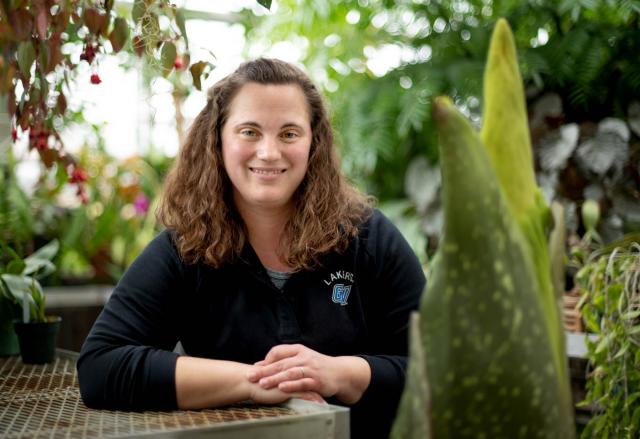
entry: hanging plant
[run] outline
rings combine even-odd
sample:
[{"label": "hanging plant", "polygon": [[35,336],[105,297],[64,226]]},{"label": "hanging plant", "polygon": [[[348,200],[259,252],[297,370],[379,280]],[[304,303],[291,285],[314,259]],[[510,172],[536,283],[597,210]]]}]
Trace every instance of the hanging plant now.
[{"label": "hanging plant", "polygon": [[[98,87],[103,81],[98,68],[101,56],[118,53],[127,47],[158,69],[158,74],[166,77],[174,70],[188,69],[192,76],[194,86],[200,90],[202,79],[206,78],[213,66],[205,60],[190,64],[189,48],[183,12],[167,0],[134,0],[130,17],[119,16],[114,10],[114,1],[60,0],[12,0],[0,2],[0,95],[8,97],[8,112],[12,122],[11,136],[14,142],[28,135],[29,150],[36,150],[45,167],[50,168],[56,163],[67,173],[70,182],[77,185],[77,194],[82,199],[86,198],[83,185],[86,180],[86,173],[72,156],[66,152],[58,130],[64,125],[68,97],[75,77],[74,72],[81,63],[86,62],[91,68],[90,82]],[[70,46],[81,45],[82,51],[80,57]]]}]

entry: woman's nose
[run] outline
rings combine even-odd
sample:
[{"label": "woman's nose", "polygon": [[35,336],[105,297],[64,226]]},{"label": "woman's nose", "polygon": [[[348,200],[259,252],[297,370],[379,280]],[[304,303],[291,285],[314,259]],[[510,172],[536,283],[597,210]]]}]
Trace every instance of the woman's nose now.
[{"label": "woman's nose", "polygon": [[265,136],[259,144],[256,153],[257,157],[261,160],[269,161],[273,161],[278,160],[281,156],[278,140],[276,139],[269,138]]}]

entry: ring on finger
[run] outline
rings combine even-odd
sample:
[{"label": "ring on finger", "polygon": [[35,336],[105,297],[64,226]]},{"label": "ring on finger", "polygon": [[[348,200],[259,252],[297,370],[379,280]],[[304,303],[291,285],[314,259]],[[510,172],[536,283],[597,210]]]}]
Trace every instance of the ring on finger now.
[{"label": "ring on finger", "polygon": [[301,375],[301,378],[305,378],[305,372],[303,367],[299,367]]}]

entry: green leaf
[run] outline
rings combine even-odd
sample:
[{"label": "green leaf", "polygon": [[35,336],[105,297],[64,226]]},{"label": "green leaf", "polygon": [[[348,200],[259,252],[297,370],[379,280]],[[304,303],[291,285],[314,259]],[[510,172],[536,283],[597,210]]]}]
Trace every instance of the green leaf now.
[{"label": "green leaf", "polygon": [[637,401],[640,397],[640,391],[639,391],[632,394],[626,399],[625,404],[625,408],[627,408],[632,407],[636,400]]},{"label": "green leaf", "polygon": [[208,71],[212,66],[211,64],[205,61],[200,61],[195,63],[190,66],[190,71],[192,75],[194,86],[199,90],[201,90],[201,81],[202,77],[206,78],[208,75]]},{"label": "green leaf", "polygon": [[109,39],[113,48],[114,52],[119,52],[124,46],[129,36],[129,27],[125,18],[117,17],[114,22],[114,27],[112,31],[109,36]]},{"label": "green leaf", "polygon": [[430,102],[424,95],[423,97],[422,89],[418,90],[416,89],[412,91],[408,91],[403,94],[401,98],[401,104],[400,112],[397,119],[397,131],[400,137],[406,137],[410,130],[412,128],[418,132],[422,129],[422,126],[427,118],[430,107]]},{"label": "green leaf", "polygon": [[583,319],[589,332],[596,333],[600,333],[600,329],[599,320],[597,316],[592,312],[589,309],[589,312],[585,312],[585,310],[583,310]]},{"label": "green leaf", "polygon": [[616,359],[622,357],[628,350],[631,344],[629,340],[626,340],[623,344],[622,348],[618,350],[618,352],[614,355],[614,359]]},{"label": "green leaf", "polygon": [[21,304],[25,294],[31,297],[31,283],[32,279],[30,277],[20,276],[9,274],[2,274],[0,276],[5,285],[14,301],[18,302],[18,304]]},{"label": "green leaf", "polygon": [[28,80],[30,79],[30,73],[31,67],[35,59],[35,50],[33,46],[30,41],[25,41],[19,44],[18,51],[18,64],[21,72],[24,77]]},{"label": "green leaf", "polygon": [[175,45],[171,42],[164,42],[161,52],[161,63],[163,70],[163,76],[167,76],[171,71],[173,69],[177,54]]},{"label": "green leaf", "polygon": [[625,313],[621,315],[621,318],[627,320],[631,320],[635,319],[640,316],[640,310],[636,310],[638,311],[630,311]]},{"label": "green leaf", "polygon": [[187,34],[186,30],[184,14],[183,15],[182,9],[178,9],[176,12],[176,17],[175,15],[176,23],[177,25],[185,42],[185,44],[187,49],[187,51],[189,46]]},{"label": "green leaf", "polygon": [[602,416],[597,416],[593,419],[595,423],[594,428],[594,432],[596,435],[596,437],[600,436],[598,434],[602,435],[603,430],[606,426],[607,416],[601,415]]},{"label": "green leaf", "polygon": [[599,342],[595,351],[596,354],[600,353],[607,348],[615,336],[615,333],[609,333]]},{"label": "green leaf", "polygon": [[266,9],[270,9],[272,2],[272,0],[257,0],[259,4],[266,8]]},{"label": "green leaf", "polygon": [[41,44],[40,42],[39,53],[39,64],[42,68],[46,68],[49,64],[50,53],[49,52],[49,46],[43,42]]},{"label": "green leaf", "polygon": [[17,275],[21,274],[24,269],[26,266],[25,262],[19,259],[14,259],[7,264],[6,271],[7,274],[12,274]]},{"label": "green leaf", "polygon": [[607,297],[607,298],[610,302],[616,303],[621,299],[621,295],[624,288],[624,285],[616,283],[615,284],[611,284],[608,288],[606,293]]},{"label": "green leaf", "polygon": [[631,418],[631,430],[633,430],[629,433],[637,433],[640,428],[640,407],[636,407]]},{"label": "green leaf", "polygon": [[12,259],[21,259],[15,251],[4,242],[5,241],[0,240],[0,246],[5,254],[9,255]]},{"label": "green leaf", "polygon": [[32,321],[41,322],[45,321],[45,304],[46,298],[42,287],[38,281],[32,278],[32,282],[30,285],[30,291],[33,302],[30,306],[31,317]]},{"label": "green leaf", "polygon": [[53,240],[42,247],[24,260],[26,266],[21,274],[26,275],[36,275],[39,277],[43,277],[48,275],[55,271],[55,266],[51,261],[57,253],[59,249],[59,244],[57,240]]},{"label": "green leaf", "polygon": [[132,18],[134,22],[134,23],[138,23],[143,15],[145,14],[146,10],[146,6],[144,0],[134,0],[134,3],[132,9]]},{"label": "green leaf", "polygon": [[553,227],[548,242],[551,260],[552,280],[557,299],[562,300],[564,290],[565,278],[565,258],[566,230],[564,208],[559,202],[555,201],[551,205],[551,211],[553,219]]},{"label": "green leaf", "polygon": [[52,260],[58,252],[60,247],[57,239],[54,239],[25,259],[28,265],[28,259],[41,259]]},{"label": "green leaf", "polygon": [[56,271],[56,267],[50,260],[42,259],[35,258],[30,260],[22,275],[34,276],[38,278],[43,278]]}]

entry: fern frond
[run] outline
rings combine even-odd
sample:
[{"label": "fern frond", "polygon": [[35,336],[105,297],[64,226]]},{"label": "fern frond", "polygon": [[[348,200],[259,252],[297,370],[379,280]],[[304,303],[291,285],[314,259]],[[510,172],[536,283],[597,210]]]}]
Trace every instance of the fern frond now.
[{"label": "fern frond", "polygon": [[583,55],[579,58],[577,74],[575,76],[577,81],[584,86],[586,86],[599,77],[609,61],[609,56],[610,52],[606,49],[604,42],[598,39],[590,38],[589,43],[584,49]]},{"label": "fern frond", "polygon": [[568,98],[569,102],[572,107],[585,109],[587,106],[587,92],[584,88],[580,83],[575,83],[571,88]]},{"label": "fern frond", "polygon": [[400,100],[400,112],[397,119],[397,131],[401,139],[406,137],[412,127],[416,131],[420,131],[429,114],[430,106],[430,96],[427,95],[422,88],[417,85],[411,89],[404,93]]}]

